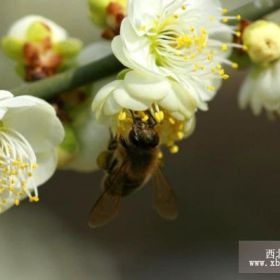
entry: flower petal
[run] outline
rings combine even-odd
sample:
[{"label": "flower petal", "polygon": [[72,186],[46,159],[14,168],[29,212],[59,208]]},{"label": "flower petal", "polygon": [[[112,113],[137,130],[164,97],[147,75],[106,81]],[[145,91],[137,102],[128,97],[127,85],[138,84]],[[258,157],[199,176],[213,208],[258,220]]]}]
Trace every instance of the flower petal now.
[{"label": "flower petal", "polygon": [[[62,140],[64,136],[64,130],[62,124],[56,116],[54,109],[46,102],[37,98],[29,96],[29,98],[15,97],[15,103],[10,102],[9,109],[3,119],[4,124],[9,127],[17,131],[23,135],[31,145],[36,153],[40,153],[50,149],[59,144]],[[19,100],[23,100],[23,104],[21,108],[20,104]]]},{"label": "flower petal", "polygon": [[25,17],[24,17],[15,22],[11,27],[8,33],[9,36],[15,37],[15,38],[24,40],[26,36],[26,33],[29,27],[35,22],[40,22],[44,23],[51,29],[52,33],[52,40],[55,42],[59,42],[65,40],[68,36],[66,31],[61,27],[54,22],[44,17],[37,15],[30,15]]},{"label": "flower petal", "polygon": [[149,75],[143,72],[131,71],[126,74],[124,81],[125,87],[132,96],[136,98],[145,99],[153,101],[156,101],[161,99],[167,95],[171,89],[170,84],[167,80],[162,77],[153,75]]}]

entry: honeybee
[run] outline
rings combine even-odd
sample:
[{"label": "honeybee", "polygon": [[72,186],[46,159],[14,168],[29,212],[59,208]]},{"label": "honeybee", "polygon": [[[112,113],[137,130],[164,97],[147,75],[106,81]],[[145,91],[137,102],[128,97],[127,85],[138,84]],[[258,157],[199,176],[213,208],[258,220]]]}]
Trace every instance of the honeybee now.
[{"label": "honeybee", "polygon": [[131,113],[133,118],[132,126],[127,137],[119,136],[112,138],[107,151],[102,154],[99,159],[99,163],[106,173],[103,183],[103,193],[97,201],[90,212],[89,225],[92,228],[100,227],[108,223],[118,214],[120,207],[122,198],[140,189],[149,181],[152,176],[155,180],[153,190],[153,205],[159,215],[163,218],[170,220],[176,219],[178,214],[176,200],[176,196],[173,190],[169,185],[160,170],[160,153],[159,145],[160,141],[158,133],[155,129],[156,121],[151,117],[145,122],[140,118]]}]

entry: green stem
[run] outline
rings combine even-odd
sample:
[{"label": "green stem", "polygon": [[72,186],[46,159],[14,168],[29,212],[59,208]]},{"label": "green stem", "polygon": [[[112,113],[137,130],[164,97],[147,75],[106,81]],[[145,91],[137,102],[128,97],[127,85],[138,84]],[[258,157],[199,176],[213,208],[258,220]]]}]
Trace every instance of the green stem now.
[{"label": "green stem", "polygon": [[271,0],[271,3],[274,5],[268,5],[268,3],[264,4],[263,3],[261,8],[259,8],[252,2],[245,4],[238,8],[229,12],[232,14],[235,15],[241,14],[242,18],[247,19],[252,21],[262,18],[271,13],[279,9],[280,9],[280,1],[278,0]]},{"label": "green stem", "polygon": [[114,74],[118,72],[124,68],[112,54],[102,59],[64,72],[56,75],[52,77],[40,80],[40,81],[29,83],[24,84],[10,91],[16,95],[31,95],[46,99],[52,97],[58,93],[68,91],[101,79]]},{"label": "green stem", "polygon": [[[35,96],[46,99],[52,97],[58,93],[68,91],[114,74],[121,70],[123,67],[112,54],[98,61],[93,62],[83,66],[78,67],[52,77],[35,82],[23,85],[10,91],[16,95],[21,95],[26,94]],[[256,7],[253,2],[243,5],[239,8],[231,11],[230,13],[236,15],[240,14],[244,18],[251,20],[255,20],[263,17],[275,11],[280,8],[280,0],[272,0],[274,6],[263,5],[261,9]]]}]

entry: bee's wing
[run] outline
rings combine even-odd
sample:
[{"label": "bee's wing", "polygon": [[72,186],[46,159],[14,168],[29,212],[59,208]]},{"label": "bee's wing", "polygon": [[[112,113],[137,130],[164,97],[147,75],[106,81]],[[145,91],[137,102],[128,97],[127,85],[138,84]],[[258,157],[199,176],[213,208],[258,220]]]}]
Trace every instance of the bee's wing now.
[{"label": "bee's wing", "polygon": [[92,209],[90,213],[90,217],[88,223],[91,228],[96,228],[105,225],[111,221],[117,214],[119,212],[121,199],[121,195],[112,194],[110,191],[105,191],[100,197]]},{"label": "bee's wing", "polygon": [[176,219],[178,215],[177,202],[176,196],[174,190],[171,188],[166,179],[162,173],[160,169],[159,169],[155,172],[154,176],[153,197],[153,205],[160,217],[164,218],[165,219],[172,220]]},{"label": "bee's wing", "polygon": [[121,198],[121,193],[112,191],[122,183],[123,177],[123,173],[126,172],[127,164],[123,163],[112,176],[111,181],[111,185],[103,193],[97,201],[90,212],[89,222],[88,223],[91,228],[96,228],[105,225],[111,221],[118,213],[120,208]]}]

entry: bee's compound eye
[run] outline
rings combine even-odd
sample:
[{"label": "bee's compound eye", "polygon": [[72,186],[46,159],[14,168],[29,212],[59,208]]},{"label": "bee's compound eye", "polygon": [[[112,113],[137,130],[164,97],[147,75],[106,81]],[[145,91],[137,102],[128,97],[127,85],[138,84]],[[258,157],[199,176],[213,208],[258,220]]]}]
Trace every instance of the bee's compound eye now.
[{"label": "bee's compound eye", "polygon": [[139,137],[137,133],[136,133],[134,129],[132,130],[131,130],[129,134],[129,138],[130,142],[134,144],[134,145],[138,145],[139,143]]}]

